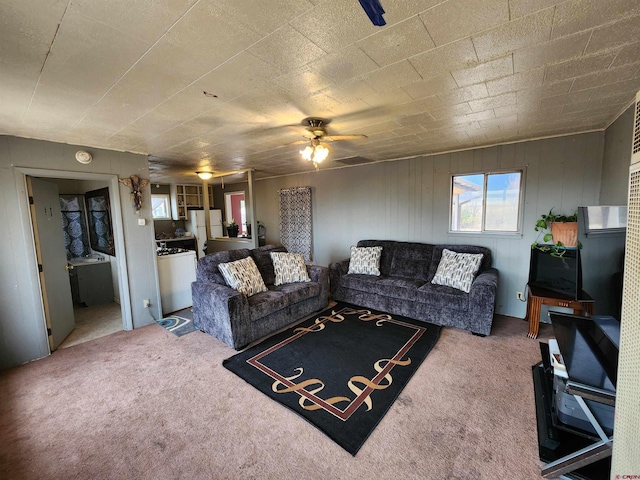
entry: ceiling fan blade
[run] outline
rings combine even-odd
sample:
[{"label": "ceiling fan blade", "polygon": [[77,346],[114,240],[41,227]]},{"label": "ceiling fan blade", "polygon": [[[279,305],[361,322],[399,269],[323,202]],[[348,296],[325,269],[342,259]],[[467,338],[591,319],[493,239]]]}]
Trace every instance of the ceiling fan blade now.
[{"label": "ceiling fan blade", "polygon": [[365,135],[361,134],[352,134],[350,135],[334,135],[324,136],[321,138],[325,141],[330,141],[328,142],[336,141],[351,140],[363,138],[369,138]]},{"label": "ceiling fan blade", "polygon": [[287,145],[307,145],[309,144],[309,140],[299,140],[286,144]]}]

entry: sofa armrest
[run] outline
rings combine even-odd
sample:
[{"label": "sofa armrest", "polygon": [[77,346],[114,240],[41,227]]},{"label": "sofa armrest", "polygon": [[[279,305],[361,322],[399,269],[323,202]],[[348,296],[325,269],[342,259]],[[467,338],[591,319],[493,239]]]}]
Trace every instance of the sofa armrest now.
[{"label": "sofa armrest", "polygon": [[243,325],[243,319],[250,319],[249,304],[246,296],[225,285],[209,282],[196,281],[191,284],[192,290],[193,316],[196,327],[214,336],[233,348],[241,347],[247,344],[244,339],[251,325]]},{"label": "sofa armrest", "polygon": [[344,275],[348,273],[350,259],[345,259],[340,261],[334,262],[329,265],[329,270],[334,271],[340,275]]},{"label": "sofa armrest", "polygon": [[348,272],[350,260],[348,259],[335,262],[331,263],[329,266],[329,280],[332,298],[334,299],[340,298],[341,278],[342,276],[347,274]]},{"label": "sofa armrest", "polygon": [[350,260],[346,259],[347,260],[342,260],[337,262],[333,262],[328,266],[329,270],[330,282],[339,281],[339,279],[342,275],[346,275],[348,273]]},{"label": "sofa armrest", "polygon": [[498,269],[492,268],[484,271],[477,276],[472,284],[469,294],[469,311],[473,323],[471,331],[478,334],[487,335],[490,333],[495,307],[498,283]]},{"label": "sofa armrest", "polygon": [[316,282],[320,285],[319,304],[318,308],[324,308],[328,304],[330,283],[329,278],[329,269],[326,267],[315,265],[307,265],[307,271],[312,282]]}]

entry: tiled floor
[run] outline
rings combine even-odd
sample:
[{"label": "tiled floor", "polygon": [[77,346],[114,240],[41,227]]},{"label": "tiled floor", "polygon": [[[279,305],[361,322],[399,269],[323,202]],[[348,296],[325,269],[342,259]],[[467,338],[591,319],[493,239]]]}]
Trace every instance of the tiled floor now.
[{"label": "tiled floor", "polygon": [[90,307],[74,306],[75,329],[71,333],[58,348],[60,349],[65,348],[97,338],[103,337],[115,332],[123,330],[123,324],[120,305],[114,302]]}]

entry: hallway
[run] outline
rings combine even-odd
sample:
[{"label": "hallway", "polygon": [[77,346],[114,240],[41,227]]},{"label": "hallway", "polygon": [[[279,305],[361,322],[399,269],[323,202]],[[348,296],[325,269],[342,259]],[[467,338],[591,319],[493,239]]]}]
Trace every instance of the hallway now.
[{"label": "hallway", "polygon": [[123,330],[123,326],[121,310],[121,306],[114,302],[88,307],[74,305],[75,328],[67,338],[61,344],[57,349],[62,349],[91,340],[109,335],[116,332]]}]

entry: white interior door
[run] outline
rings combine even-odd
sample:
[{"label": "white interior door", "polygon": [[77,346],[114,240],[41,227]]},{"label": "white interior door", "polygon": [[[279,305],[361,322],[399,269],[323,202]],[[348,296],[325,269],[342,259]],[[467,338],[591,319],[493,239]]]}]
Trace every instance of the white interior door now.
[{"label": "white interior door", "polygon": [[45,315],[49,332],[49,340],[51,351],[55,350],[71,332],[75,326],[72,298],[65,250],[58,188],[56,184],[37,178],[27,177],[29,195],[33,198],[32,209],[32,217],[38,262],[42,266],[40,276]]}]

